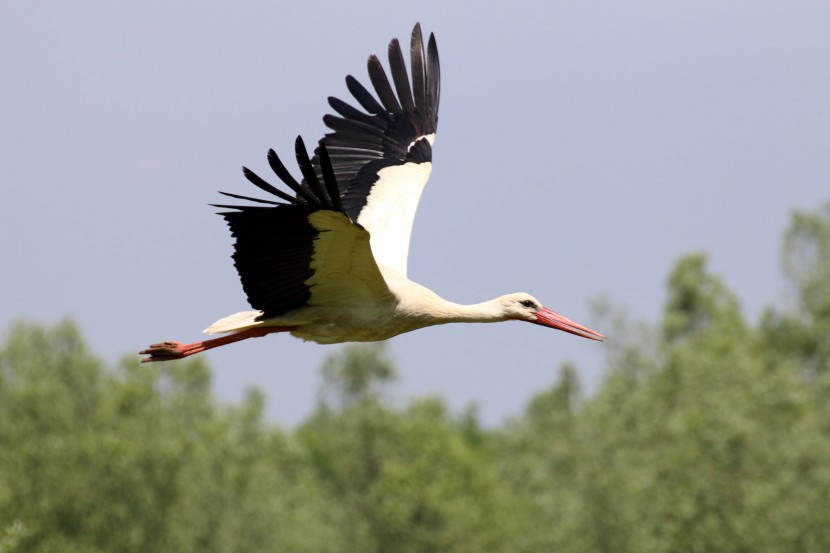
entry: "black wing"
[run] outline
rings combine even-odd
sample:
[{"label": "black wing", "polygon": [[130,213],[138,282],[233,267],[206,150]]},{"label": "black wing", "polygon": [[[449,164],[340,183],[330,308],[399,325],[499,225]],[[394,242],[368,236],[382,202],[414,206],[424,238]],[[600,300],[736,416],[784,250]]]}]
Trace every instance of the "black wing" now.
[{"label": "black wing", "polygon": [[[244,176],[253,184],[283,201],[266,200],[222,192],[226,196],[269,205],[214,205],[231,211],[218,213],[225,218],[235,239],[233,259],[250,306],[263,312],[259,320],[272,318],[308,304],[345,305],[354,302],[368,303],[385,298],[388,290],[371,255],[368,232],[348,218],[343,209],[335,175],[324,146],[317,149],[322,178],[317,178],[302,140],[298,136],[295,146],[298,163],[305,178],[302,183],[296,181],[273,150],[269,151],[268,158],[271,167],[283,183],[294,192],[293,196],[278,189],[248,169],[243,167]],[[314,256],[322,241],[330,253]]]},{"label": "black wing", "polygon": [[[334,172],[341,189],[342,203],[345,211],[352,219],[357,221],[381,169],[407,163],[432,162],[431,140],[425,138],[436,133],[440,92],[440,68],[436,41],[432,33],[425,50],[419,23],[416,24],[411,35],[410,52],[411,82],[408,75],[400,45],[396,38],[391,41],[388,49],[389,65],[392,77],[391,84],[377,56],[372,55],[368,61],[368,72],[379,101],[350,74],[346,79],[347,88],[366,113],[335,97],[329,97],[329,104],[340,116],[328,114],[322,120],[333,132],[326,134],[320,143],[327,148]],[[320,174],[319,147],[312,163]]]},{"label": "black wing", "polygon": [[[425,50],[419,23],[412,31],[410,50],[411,82],[407,73],[399,42],[393,39],[389,46],[389,64],[392,76],[391,84],[378,58],[371,55],[368,64],[369,75],[380,102],[350,75],[345,79],[348,89],[366,113],[336,98],[329,98],[329,103],[340,116],[326,115],[323,122],[334,131],[324,136],[310,161],[301,139],[297,139],[296,156],[304,178],[299,182],[291,175],[273,150],[268,153],[269,166],[293,194],[280,190],[244,167],[244,175],[249,181],[278,200],[266,200],[223,192],[227,196],[266,205],[252,206],[215,206],[235,210],[222,213],[236,239],[233,258],[249,303],[264,314],[259,319],[271,318],[310,303],[345,305],[360,302],[364,304],[388,298],[388,290],[372,256],[367,229],[356,223],[381,169],[397,165],[430,162],[432,156],[430,136],[436,132],[440,89],[440,68],[435,38],[431,34]],[[351,255],[330,255],[312,265],[315,247],[325,235],[329,251],[351,248]],[[333,213],[335,217],[320,217],[321,212]]]}]

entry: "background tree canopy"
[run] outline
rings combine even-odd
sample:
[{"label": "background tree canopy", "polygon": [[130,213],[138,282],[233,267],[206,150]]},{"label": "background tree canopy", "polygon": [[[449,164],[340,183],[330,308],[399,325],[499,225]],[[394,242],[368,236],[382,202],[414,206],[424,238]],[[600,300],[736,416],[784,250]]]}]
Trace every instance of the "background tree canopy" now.
[{"label": "background tree canopy", "polygon": [[670,274],[665,312],[655,324],[636,323],[610,308],[602,308],[610,337],[606,376],[598,392],[588,397],[580,391],[577,368],[565,364],[552,388],[538,392],[521,416],[496,428],[481,428],[474,409],[452,414],[440,397],[419,398],[401,406],[387,397],[396,371],[382,344],[351,346],[325,362],[319,408],[302,426],[290,432],[263,421],[264,397],[254,390],[241,405],[220,408],[210,396],[210,371],[202,360],[141,367],[132,355],[115,368],[106,367],[88,349],[72,321],[48,327],[22,322],[10,326],[0,354],[0,553],[62,551],[106,552],[154,551],[417,552],[605,552],[830,551],[830,250],[830,205],[815,213],[796,213],[783,242],[783,263],[791,288],[791,304],[767,310],[757,325],[743,319],[737,298],[707,267],[704,255],[682,257]]}]

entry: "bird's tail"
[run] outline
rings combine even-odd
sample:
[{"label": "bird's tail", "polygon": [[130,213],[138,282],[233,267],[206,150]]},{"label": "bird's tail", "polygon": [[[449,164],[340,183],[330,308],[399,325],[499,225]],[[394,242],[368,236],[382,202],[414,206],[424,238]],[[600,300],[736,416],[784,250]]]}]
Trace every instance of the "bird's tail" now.
[{"label": "bird's tail", "polygon": [[236,331],[260,325],[261,321],[255,320],[263,313],[260,311],[242,311],[221,319],[215,322],[202,332],[209,334],[216,334]]}]

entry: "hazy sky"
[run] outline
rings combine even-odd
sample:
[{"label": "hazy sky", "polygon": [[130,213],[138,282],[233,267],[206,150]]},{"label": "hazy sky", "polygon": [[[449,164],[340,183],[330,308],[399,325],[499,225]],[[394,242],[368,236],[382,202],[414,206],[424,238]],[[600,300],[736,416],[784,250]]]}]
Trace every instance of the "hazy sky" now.
[{"label": "hazy sky", "polygon": [[[256,192],[241,176],[241,164],[267,175],[266,151],[272,146],[289,159],[297,133],[312,145],[322,134],[327,95],[349,98],[342,78],[349,72],[368,85],[364,61],[371,52],[384,56],[390,38],[407,40],[415,21],[437,36],[442,66],[442,96],[432,178],[421,201],[410,252],[410,276],[451,300],[472,304],[507,292],[526,291],[568,317],[591,326],[588,300],[605,295],[638,317],[656,318],[664,299],[664,278],[680,254],[708,250],[712,267],[738,293],[750,318],[767,303],[784,301],[777,252],[792,209],[811,209],[830,199],[830,2],[749,1],[460,3],[442,1],[338,3],[290,2],[0,2],[0,167],[1,325],[19,317],[50,323],[69,315],[80,322],[93,349],[112,361],[161,339],[194,341],[213,320],[248,307],[230,259],[232,241],[223,221],[206,204],[222,199],[215,191]],[[401,371],[400,398],[434,392],[448,397],[455,409],[475,400],[489,424],[518,413],[532,393],[551,383],[562,360],[576,360],[587,383],[596,382],[605,346],[531,324],[437,326],[391,340],[391,350]],[[208,352],[218,398],[235,401],[252,384],[266,390],[271,417],[292,425],[310,412],[319,383],[316,367],[339,346],[308,345],[287,336],[274,336]]]}]

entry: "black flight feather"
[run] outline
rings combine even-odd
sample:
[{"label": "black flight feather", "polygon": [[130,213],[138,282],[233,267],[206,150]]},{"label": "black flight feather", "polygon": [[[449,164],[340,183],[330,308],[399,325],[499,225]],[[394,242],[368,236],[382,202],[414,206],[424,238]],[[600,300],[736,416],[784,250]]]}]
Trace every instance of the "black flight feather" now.
[{"label": "black flight feather", "polygon": [[370,113],[378,115],[382,115],[386,114],[386,110],[375,99],[368,90],[361,85],[355,78],[349,75],[346,78],[347,87],[350,92],[365,110]]},{"label": "black flight feather", "polygon": [[374,54],[368,58],[367,66],[370,79],[380,100],[387,112],[392,113],[402,113],[401,107],[390,84],[382,65],[378,58]]},{"label": "black flight feather", "polygon": [[297,198],[293,198],[279,190],[246,167],[243,167],[243,173],[247,180],[248,180],[253,184],[264,191],[270,193],[287,201],[294,202],[298,200]]},{"label": "black flight feather", "polygon": [[318,200],[318,204],[322,207],[328,208],[332,208],[332,203],[320,183],[315,174],[302,138],[298,136],[295,142],[295,153],[298,164],[304,177],[304,181]]},{"label": "black flight feather", "polygon": [[413,87],[416,108],[423,114],[427,114],[426,73],[423,42],[420,25],[416,24],[412,32],[410,50]]},{"label": "black flight feather", "polygon": [[283,205],[267,208],[237,207],[235,211],[222,214],[228,224],[235,239],[233,258],[244,290],[251,306],[263,312],[259,319],[267,319],[305,305],[310,297],[310,289],[304,282],[314,275],[309,263],[313,252],[313,242],[317,235],[308,218],[314,209],[306,206]]},{"label": "black flight feather", "polygon": [[413,111],[415,106],[403,56],[398,39],[393,39],[389,45],[388,54],[390,67],[396,90],[400,99],[401,105],[404,111]]},{"label": "black flight feather", "polygon": [[[276,205],[282,205],[278,202],[269,200],[261,199],[225,192],[220,191],[219,193],[223,195],[237,199],[267,204]],[[298,203],[297,199],[278,190],[276,191],[279,192],[278,196],[282,199],[288,201],[292,203]],[[215,208],[216,207],[220,207],[213,204]]]},{"label": "black flight feather", "polygon": [[353,132],[359,135],[365,134],[369,136],[376,137],[378,141],[382,141],[384,134],[384,130],[358,120],[337,117],[331,114],[327,114],[323,117],[323,121],[326,126],[335,131],[340,131]]},{"label": "black flight feather", "polygon": [[318,149],[323,178],[325,184],[330,198],[332,202],[332,207],[337,211],[343,212],[343,208],[340,196],[340,191],[337,185],[336,177],[326,147],[321,145]]},{"label": "black flight feather", "polygon": [[429,120],[435,122],[431,132],[435,132],[435,126],[437,126],[437,116],[440,98],[440,65],[436,41],[434,36],[431,32],[429,40],[427,54],[428,54],[427,77],[428,88],[427,91],[427,101],[428,111],[427,116]]},{"label": "black flight feather", "polygon": [[280,179],[299,196],[311,204],[317,204],[316,200],[309,191],[307,187],[303,186],[295,180],[285,167],[279,157],[273,149],[269,149],[267,158],[270,166]]},{"label": "black flight feather", "polygon": [[331,107],[341,115],[346,118],[356,120],[369,125],[376,127],[382,132],[388,123],[388,119],[381,116],[366,114],[343,101],[335,97],[329,97],[328,102]]},{"label": "black flight feather", "polygon": [[321,172],[325,189],[318,180],[302,139],[298,137],[295,146],[297,158],[307,184],[302,188],[284,167],[276,154],[268,154],[273,167],[283,183],[299,195],[295,198],[277,189],[249,171],[245,174],[254,185],[290,203],[281,203],[228,193],[222,193],[227,196],[270,205],[216,205],[215,207],[230,210],[219,213],[225,218],[235,239],[233,259],[250,305],[263,313],[256,320],[272,318],[307,304],[312,290],[306,283],[314,274],[310,266],[314,250],[314,243],[320,232],[311,223],[311,215],[316,211],[329,209],[344,213],[338,184],[325,147],[319,146]]}]

